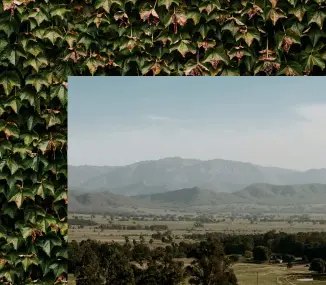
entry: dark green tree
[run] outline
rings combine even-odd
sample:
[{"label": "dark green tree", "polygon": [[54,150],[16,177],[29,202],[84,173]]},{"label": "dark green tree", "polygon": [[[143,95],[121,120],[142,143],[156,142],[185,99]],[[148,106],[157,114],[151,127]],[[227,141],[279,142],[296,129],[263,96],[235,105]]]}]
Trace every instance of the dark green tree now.
[{"label": "dark green tree", "polygon": [[193,261],[191,265],[187,267],[187,271],[190,276],[189,280],[189,284],[198,285],[233,285],[237,284],[237,279],[233,271],[230,267],[230,261],[226,257],[222,245],[218,239],[210,238],[206,241],[204,241],[199,244],[199,249],[197,253],[197,258]]},{"label": "dark green tree", "polygon": [[318,272],[319,273],[325,273],[325,268],[326,264],[324,260],[320,258],[316,258],[312,260],[310,266],[309,270]]},{"label": "dark green tree", "polygon": [[255,261],[264,262],[268,260],[269,260],[269,251],[267,247],[265,246],[256,246],[253,251],[253,258]]},{"label": "dark green tree", "polygon": [[104,283],[101,280],[101,272],[99,259],[97,255],[89,244],[86,244],[82,250],[81,260],[81,264],[76,268],[76,274],[75,274],[77,282],[78,285],[92,285],[96,284],[100,285]]}]

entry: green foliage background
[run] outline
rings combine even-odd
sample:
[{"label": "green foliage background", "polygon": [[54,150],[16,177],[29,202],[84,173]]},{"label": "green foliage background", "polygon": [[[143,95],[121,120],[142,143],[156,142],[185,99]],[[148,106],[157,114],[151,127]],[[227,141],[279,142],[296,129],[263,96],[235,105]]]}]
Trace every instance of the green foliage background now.
[{"label": "green foliage background", "polygon": [[[51,14],[50,10],[63,8],[48,3],[20,1],[4,1],[0,13],[0,210],[0,284],[13,284],[17,285],[36,284],[62,284],[67,272],[67,130],[67,80],[70,63],[65,63],[61,57],[64,47],[58,35],[68,27],[63,25],[56,34],[55,23],[61,20],[60,16]],[[56,41],[60,45],[54,45]]]},{"label": "green foliage background", "polygon": [[230,0],[163,0],[149,1],[127,0],[41,1],[19,0],[3,0],[0,6],[0,204],[0,279],[15,284],[29,284],[29,279],[51,284],[65,277],[67,261],[67,97],[67,76],[96,75],[296,75],[324,75],[326,55],[325,50],[326,36],[325,32],[326,4],[320,0],[255,0],[250,1]]}]

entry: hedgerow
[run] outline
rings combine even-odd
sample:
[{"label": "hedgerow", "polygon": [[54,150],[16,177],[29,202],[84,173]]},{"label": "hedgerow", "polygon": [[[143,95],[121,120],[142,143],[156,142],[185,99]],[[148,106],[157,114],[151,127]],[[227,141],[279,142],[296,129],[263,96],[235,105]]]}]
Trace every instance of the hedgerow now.
[{"label": "hedgerow", "polygon": [[197,0],[109,0],[59,1],[3,0],[0,6],[0,229],[0,279],[13,284],[25,284],[37,280],[51,284],[66,277],[67,254],[66,249],[67,231],[67,76],[104,75],[323,75],[325,71],[325,49],[326,36],[325,32],[326,4],[321,0],[254,0],[250,1],[230,0],[201,1]]}]

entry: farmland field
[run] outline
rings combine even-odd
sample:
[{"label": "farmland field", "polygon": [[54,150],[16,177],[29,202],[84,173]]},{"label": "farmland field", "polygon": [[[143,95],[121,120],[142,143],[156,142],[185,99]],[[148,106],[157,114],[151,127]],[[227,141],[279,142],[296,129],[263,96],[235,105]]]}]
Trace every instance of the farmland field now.
[{"label": "farmland field", "polygon": [[[224,222],[214,223],[204,223],[203,227],[196,228],[193,221],[134,221],[130,220],[124,221],[114,221],[114,224],[128,226],[137,225],[142,228],[146,226],[157,225],[167,225],[169,230],[171,230],[176,240],[181,239],[187,234],[211,232],[220,232],[232,234],[241,234],[264,233],[271,230],[282,231],[289,233],[306,232],[310,232],[315,231],[322,232],[326,230],[326,224],[315,224],[312,222],[295,223],[291,224],[284,220],[283,222],[277,221],[251,223],[245,219],[237,219],[232,221],[228,218]],[[87,239],[91,239],[103,241],[107,241],[124,242],[126,235],[131,239],[138,239],[141,234],[148,242],[154,232],[150,230],[140,229],[131,230],[115,229],[105,229],[101,230],[97,228],[99,226],[85,226],[82,228],[78,228],[74,227],[69,230],[69,239],[79,241]],[[104,219],[101,215],[95,215],[92,220],[100,225],[108,224],[108,221]],[[70,214],[70,216],[76,216],[85,220],[89,220],[91,215],[86,215]]]},{"label": "farmland field", "polygon": [[[237,263],[233,267],[235,271],[237,277],[239,281],[239,285],[253,285],[257,284],[262,285],[296,285],[300,284],[313,285],[326,285],[326,275],[324,280],[304,281],[296,281],[299,279],[311,278],[311,272],[308,271],[308,268],[303,265],[297,265],[290,269],[288,269],[286,265],[280,265],[258,264]],[[258,284],[257,281],[257,274],[258,276]]]},{"label": "farmland field", "polygon": [[[162,240],[153,238],[152,235],[158,233],[158,230],[151,230],[150,226],[166,226],[171,233],[175,242],[178,243],[182,241],[189,243],[195,242],[197,240],[186,235],[220,232],[233,235],[246,234],[263,234],[274,229],[277,233],[281,231],[288,233],[309,232],[324,232],[326,228],[325,224],[315,223],[313,220],[304,222],[289,222],[289,218],[284,216],[282,221],[259,221],[253,222],[245,218],[233,218],[224,217],[217,222],[206,222],[196,226],[194,220],[179,221],[163,220],[155,220],[146,217],[143,221],[133,217],[129,218],[118,216],[108,218],[101,215],[77,214],[70,213],[70,217],[76,224],[70,225],[69,234],[69,240],[75,240],[79,242],[86,239],[97,240],[103,242],[110,242],[125,243],[125,236],[130,240],[140,241],[141,238],[151,248],[168,245]],[[259,264],[241,261],[232,265],[238,280],[238,285],[297,285],[301,284],[308,285],[326,285],[326,276],[324,280],[302,281],[298,281],[298,279],[317,278],[303,263],[295,263],[291,269],[287,268],[287,264],[273,264],[267,263]],[[190,265],[191,259],[185,258],[181,258],[185,265]],[[68,285],[75,285],[72,276],[70,276]],[[78,224],[86,224],[91,221],[98,224],[91,226]],[[111,226],[116,225],[119,229],[107,228],[100,226]]]}]

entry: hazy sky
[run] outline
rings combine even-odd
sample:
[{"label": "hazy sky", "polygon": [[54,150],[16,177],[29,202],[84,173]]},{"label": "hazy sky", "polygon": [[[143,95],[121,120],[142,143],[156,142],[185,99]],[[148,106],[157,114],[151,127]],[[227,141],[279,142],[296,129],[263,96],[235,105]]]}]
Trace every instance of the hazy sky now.
[{"label": "hazy sky", "polygon": [[186,158],[197,158],[205,160],[217,158],[249,162],[267,166],[275,166],[302,170],[326,167],[326,98],[324,77],[157,77],[69,77],[69,165],[124,165],[143,160],[149,160],[175,156]]}]

